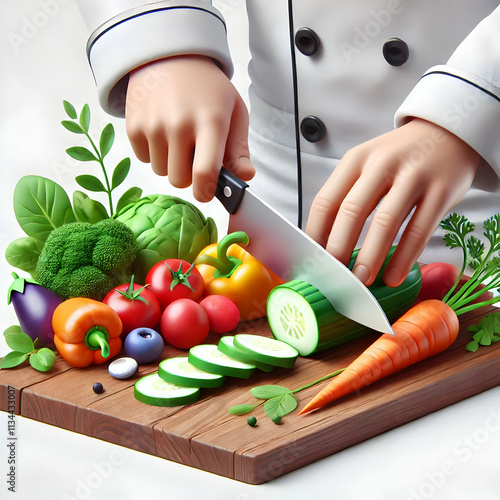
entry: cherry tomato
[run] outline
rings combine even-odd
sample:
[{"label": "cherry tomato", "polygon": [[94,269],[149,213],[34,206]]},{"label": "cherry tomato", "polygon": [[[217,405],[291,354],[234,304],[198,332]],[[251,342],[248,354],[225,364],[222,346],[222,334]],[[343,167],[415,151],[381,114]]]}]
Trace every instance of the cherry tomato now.
[{"label": "cherry tomato", "polygon": [[209,320],[210,328],[213,332],[221,334],[226,333],[234,329],[238,326],[240,319],[240,313],[238,308],[233,301],[226,297],[221,295],[207,295],[199,304],[206,310]]},{"label": "cherry tomato", "polygon": [[198,269],[188,262],[180,259],[166,259],[155,264],[148,273],[146,277],[146,282],[150,291],[154,293],[157,298],[161,308],[163,310],[172,302],[181,298],[187,298],[197,301],[201,299],[204,289],[204,281]]},{"label": "cherry tomato", "polygon": [[204,308],[197,302],[191,299],[181,298],[168,305],[162,314],[160,325],[161,333],[166,342],[177,348],[188,349],[203,342],[209,333],[209,321],[208,316]]},{"label": "cherry tomato", "polygon": [[435,299],[439,300],[443,299],[446,294],[450,289],[458,278],[459,274],[459,269],[453,264],[439,262],[435,262],[421,267],[422,281],[421,289],[419,293],[418,300],[421,301],[431,299]]},{"label": "cherry tomato", "polygon": [[121,336],[123,340],[127,334],[138,327],[156,328],[159,323],[161,315],[161,311],[159,303],[155,295],[146,287],[136,284],[132,280],[131,283],[123,284],[115,288],[108,293],[102,301],[116,311],[123,324],[123,328]]}]

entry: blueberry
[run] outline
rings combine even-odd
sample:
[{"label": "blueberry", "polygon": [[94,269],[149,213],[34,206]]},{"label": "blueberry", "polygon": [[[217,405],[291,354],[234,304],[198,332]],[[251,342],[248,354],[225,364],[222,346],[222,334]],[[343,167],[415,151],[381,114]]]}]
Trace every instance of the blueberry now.
[{"label": "blueberry", "polygon": [[98,394],[102,393],[104,390],[102,383],[97,382],[93,384],[93,391]]}]

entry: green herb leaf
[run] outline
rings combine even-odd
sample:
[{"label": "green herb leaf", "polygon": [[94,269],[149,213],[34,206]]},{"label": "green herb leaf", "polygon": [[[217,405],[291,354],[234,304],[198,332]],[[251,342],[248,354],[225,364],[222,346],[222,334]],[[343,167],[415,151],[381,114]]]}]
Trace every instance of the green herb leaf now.
[{"label": "green herb leaf", "polygon": [[21,327],[18,325],[12,325],[10,326],[4,330],[4,336],[11,333],[23,333]]},{"label": "green herb leaf", "polygon": [[292,392],[288,388],[276,385],[266,385],[255,387],[251,389],[251,393],[255,398],[260,399],[266,399],[273,398],[287,394],[289,394]]},{"label": "green herb leaf", "polygon": [[235,405],[229,408],[228,413],[232,414],[233,415],[243,415],[248,413],[254,410],[258,405],[242,404],[238,404],[240,405]]},{"label": "green herb leaf", "polygon": [[84,193],[80,191],[75,191],[73,195],[73,205],[75,214],[78,221],[83,222],[87,222],[93,224],[109,217],[108,213],[103,204],[96,200],[91,199]]},{"label": "green herb leaf", "polygon": [[23,363],[28,358],[28,354],[20,352],[15,351],[11,351],[5,356],[0,360],[0,369],[7,368],[12,368],[17,366]]},{"label": "green herb leaf", "polygon": [[119,213],[123,209],[129,205],[136,202],[141,198],[142,194],[142,189],[136,187],[132,187],[127,190],[120,198],[117,204],[116,212]]},{"label": "green herb leaf", "polygon": [[469,264],[473,269],[477,269],[480,265],[482,263],[485,249],[485,246],[483,242],[474,236],[470,236],[466,241],[467,247],[469,251]]},{"label": "green herb leaf", "polygon": [[74,146],[66,149],[67,154],[76,160],[84,162],[89,161],[99,161],[97,157],[88,149],[84,147],[80,146]]},{"label": "green herb leaf", "polygon": [[[475,228],[474,224],[469,221],[464,215],[460,216],[456,213],[452,213],[440,223],[440,226],[447,231],[449,231],[453,234],[447,235],[450,239],[450,245],[452,249],[456,246],[463,247],[462,243],[466,235],[472,232]],[[458,235],[460,240],[460,241],[455,240]]]},{"label": "green herb leaf", "polygon": [[68,116],[72,119],[77,119],[77,113],[73,105],[67,101],[65,99],[63,102],[63,106]]},{"label": "green herb leaf", "polygon": [[114,126],[110,123],[104,127],[101,133],[99,145],[101,156],[103,158],[108,154],[113,144],[115,136]]},{"label": "green herb leaf", "polygon": [[114,170],[112,178],[112,190],[119,186],[126,178],[130,170],[131,163],[130,158],[127,157],[120,161]]},{"label": "green herb leaf", "polygon": [[264,410],[267,415],[274,421],[278,416],[280,421],[282,417],[290,413],[296,409],[297,405],[297,400],[292,394],[288,393],[267,400],[264,404]]},{"label": "green herb leaf", "polygon": [[485,230],[484,234],[490,243],[493,252],[499,251],[500,247],[500,241],[499,237],[500,229],[500,214],[496,214],[483,222],[483,226]]},{"label": "green herb leaf", "polygon": [[85,132],[88,133],[90,125],[90,121],[91,117],[90,109],[88,104],[85,104],[82,109],[79,120],[79,122]]},{"label": "green herb leaf", "polygon": [[14,192],[14,209],[17,221],[27,235],[44,242],[53,229],[62,225],[76,221],[69,198],[64,189],[52,180],[39,176],[29,175],[21,178],[17,183]]},{"label": "green herb leaf", "polygon": [[29,361],[32,367],[39,371],[44,372],[48,371],[53,365],[55,361],[56,357],[54,352],[50,349],[46,348],[42,348],[37,352],[30,355]]},{"label": "green herb leaf", "polygon": [[31,353],[34,349],[34,345],[32,340],[26,333],[20,332],[9,332],[5,331],[4,334],[5,340],[8,346],[14,351],[22,353]]},{"label": "green herb leaf", "polygon": [[32,237],[23,237],[15,240],[9,244],[5,252],[5,257],[8,263],[12,266],[22,270],[34,277],[36,273],[36,265],[44,244],[42,241]]},{"label": "green herb leaf", "polygon": [[107,191],[102,182],[96,177],[92,175],[80,175],[75,178],[76,182],[83,188],[93,192],[107,192]]},{"label": "green herb leaf", "polygon": [[466,350],[470,351],[471,352],[475,352],[478,350],[479,346],[478,342],[476,341],[472,341],[466,344]]},{"label": "green herb leaf", "polygon": [[500,340],[500,311],[483,317],[479,323],[468,327],[467,331],[474,333],[471,342],[466,345],[467,350],[474,352],[481,346],[488,346]]},{"label": "green herb leaf", "polygon": [[61,123],[67,130],[73,133],[80,134],[84,134],[84,131],[78,123],[71,121],[65,120],[61,122]]}]

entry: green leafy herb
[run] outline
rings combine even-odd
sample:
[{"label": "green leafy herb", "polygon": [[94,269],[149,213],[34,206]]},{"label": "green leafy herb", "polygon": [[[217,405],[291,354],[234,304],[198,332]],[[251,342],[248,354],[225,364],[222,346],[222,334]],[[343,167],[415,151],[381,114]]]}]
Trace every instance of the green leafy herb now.
[{"label": "green leafy herb", "polygon": [[[124,158],[114,168],[111,179],[104,163],[104,159],[110,151],[114,143],[115,133],[113,125],[109,122],[100,133],[98,144],[92,139],[89,133],[91,114],[88,104],[84,104],[79,117],[72,103],[63,100],[63,105],[67,115],[72,120],[64,120],[60,123],[69,131],[76,134],[84,135],[89,141],[91,149],[81,146],[70,147],[66,150],[67,154],[76,160],[84,162],[95,161],[100,165],[104,181],[92,175],[79,175],[74,179],[82,188],[92,192],[102,192],[107,194],[109,206],[109,216],[106,211],[106,216],[113,217],[117,214],[118,208],[122,208],[131,202],[140,198],[142,191],[138,188],[132,188],[133,197],[130,188],[118,202],[116,212],[113,206],[112,192],[124,182],[129,173],[131,164],[130,158]],[[101,203],[78,196],[75,201],[75,212],[81,221],[88,222],[96,222],[96,217],[103,215]],[[91,217],[86,217],[86,209],[90,210]]]},{"label": "green leafy herb", "polygon": [[233,415],[244,415],[249,413],[262,405],[265,413],[275,424],[281,423],[282,417],[294,411],[298,404],[295,394],[314,385],[334,377],[344,370],[340,369],[308,384],[293,390],[277,385],[265,385],[252,388],[250,392],[256,398],[263,401],[254,405],[250,404],[243,404],[235,405],[229,408],[228,412]]},{"label": "green leafy herb", "polygon": [[[440,223],[441,227],[447,231],[444,237],[445,245],[451,248],[461,248],[463,253],[463,264],[457,280],[442,300],[454,310],[457,316],[486,305],[500,301],[498,293],[490,299],[482,301],[475,301],[488,291],[497,289],[500,285],[500,258],[497,254],[500,249],[500,214],[496,214],[483,222],[484,234],[489,244],[488,248],[478,238],[471,234],[475,229],[474,225],[465,217],[452,213]],[[457,288],[461,280],[468,262],[474,270],[473,276],[459,289]]]},{"label": "green leafy herb", "polygon": [[20,326],[14,325],[4,331],[5,342],[13,350],[0,359],[0,369],[12,368],[18,366],[23,363],[28,359],[32,367],[39,371],[44,372],[48,371],[54,364],[56,357],[55,353],[50,349],[46,347],[38,348],[36,340],[35,342],[26,334],[22,332]]},{"label": "green leafy herb", "polygon": [[472,352],[477,351],[480,346],[488,346],[500,340],[500,312],[496,312],[483,317],[479,323],[468,327],[467,330],[473,333],[472,340],[466,345],[466,349]]}]

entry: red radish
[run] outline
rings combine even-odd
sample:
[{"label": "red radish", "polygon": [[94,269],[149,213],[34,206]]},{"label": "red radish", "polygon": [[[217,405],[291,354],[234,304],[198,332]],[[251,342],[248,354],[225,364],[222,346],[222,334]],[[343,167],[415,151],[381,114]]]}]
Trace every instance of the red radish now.
[{"label": "red radish", "polygon": [[435,262],[421,267],[422,281],[421,289],[418,296],[419,301],[434,299],[440,300],[444,298],[446,294],[452,287],[458,278],[460,273],[459,268],[452,264],[440,262]]}]

